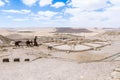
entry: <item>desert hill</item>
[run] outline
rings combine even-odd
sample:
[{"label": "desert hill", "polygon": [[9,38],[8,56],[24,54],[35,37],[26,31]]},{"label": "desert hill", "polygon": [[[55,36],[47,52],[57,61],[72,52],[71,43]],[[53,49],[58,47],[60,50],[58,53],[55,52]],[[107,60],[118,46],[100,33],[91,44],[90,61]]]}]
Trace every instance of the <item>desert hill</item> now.
[{"label": "desert hill", "polygon": [[84,28],[77,29],[69,28],[56,28],[56,33],[82,33],[83,32],[88,33],[93,32],[89,30]]}]

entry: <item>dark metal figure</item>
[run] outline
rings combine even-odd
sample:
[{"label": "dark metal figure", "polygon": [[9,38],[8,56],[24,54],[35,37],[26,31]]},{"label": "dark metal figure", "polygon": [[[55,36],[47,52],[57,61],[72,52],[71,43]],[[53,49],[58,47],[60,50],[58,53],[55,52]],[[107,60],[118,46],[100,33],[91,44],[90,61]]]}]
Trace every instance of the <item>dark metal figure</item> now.
[{"label": "dark metal figure", "polygon": [[51,50],[54,48],[52,46],[48,46],[48,49]]},{"label": "dark metal figure", "polygon": [[18,47],[21,45],[19,44],[23,41],[15,41],[15,46]]},{"label": "dark metal figure", "polygon": [[37,40],[37,36],[35,36],[34,41],[34,46],[38,46]]},{"label": "dark metal figure", "polygon": [[28,47],[32,46],[30,45],[30,41],[28,39],[26,42],[27,47]]}]

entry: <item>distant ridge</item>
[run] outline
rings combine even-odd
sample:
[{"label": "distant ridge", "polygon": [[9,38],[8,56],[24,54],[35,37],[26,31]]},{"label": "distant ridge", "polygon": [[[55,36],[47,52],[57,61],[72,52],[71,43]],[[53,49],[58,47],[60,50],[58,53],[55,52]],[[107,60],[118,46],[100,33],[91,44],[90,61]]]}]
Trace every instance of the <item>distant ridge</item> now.
[{"label": "distant ridge", "polygon": [[10,34],[6,36],[8,38],[13,40],[22,38],[22,35],[18,34]]},{"label": "distant ridge", "polygon": [[93,32],[89,30],[84,28],[75,29],[71,28],[56,28],[56,31],[54,32],[59,33],[82,33],[83,32],[88,33]]},{"label": "distant ridge", "polygon": [[107,31],[101,34],[96,35],[99,36],[105,36],[103,35],[112,36],[119,36],[120,35],[120,31],[119,30],[116,30],[112,31]]}]

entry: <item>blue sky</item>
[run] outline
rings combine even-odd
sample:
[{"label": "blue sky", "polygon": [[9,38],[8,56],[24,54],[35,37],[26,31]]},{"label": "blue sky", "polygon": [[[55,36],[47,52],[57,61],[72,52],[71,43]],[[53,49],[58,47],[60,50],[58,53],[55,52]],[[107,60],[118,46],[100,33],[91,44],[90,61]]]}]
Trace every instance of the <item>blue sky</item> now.
[{"label": "blue sky", "polygon": [[11,28],[18,27],[102,27],[110,27],[114,28],[120,27],[119,20],[120,22],[120,0],[0,0],[0,27],[7,27]]}]

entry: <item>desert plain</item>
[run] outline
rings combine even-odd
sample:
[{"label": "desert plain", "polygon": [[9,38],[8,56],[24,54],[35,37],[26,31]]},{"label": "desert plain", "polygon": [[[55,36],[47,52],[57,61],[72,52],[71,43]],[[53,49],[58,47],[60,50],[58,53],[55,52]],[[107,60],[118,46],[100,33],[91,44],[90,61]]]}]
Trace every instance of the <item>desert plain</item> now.
[{"label": "desert plain", "polygon": [[[108,28],[6,28],[1,28],[0,31],[0,80],[120,80],[120,29]],[[39,46],[26,46],[26,41],[29,40],[34,40],[35,35],[36,37],[37,35],[37,42]],[[22,41],[19,46],[16,47],[14,43],[17,41]],[[7,62],[3,60],[8,59]],[[15,59],[19,59],[16,62]]]}]

